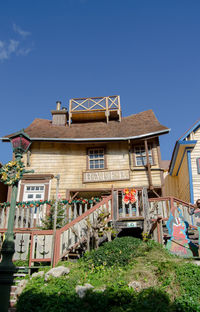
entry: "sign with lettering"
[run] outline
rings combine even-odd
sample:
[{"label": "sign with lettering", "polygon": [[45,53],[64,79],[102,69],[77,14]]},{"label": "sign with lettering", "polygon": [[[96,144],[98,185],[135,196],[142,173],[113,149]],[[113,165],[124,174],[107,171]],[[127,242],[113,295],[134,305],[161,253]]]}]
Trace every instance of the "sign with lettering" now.
[{"label": "sign with lettering", "polygon": [[83,174],[83,182],[85,183],[100,182],[115,181],[128,180],[130,179],[129,170],[117,170],[109,171],[105,170],[107,171],[103,171],[85,172]]}]

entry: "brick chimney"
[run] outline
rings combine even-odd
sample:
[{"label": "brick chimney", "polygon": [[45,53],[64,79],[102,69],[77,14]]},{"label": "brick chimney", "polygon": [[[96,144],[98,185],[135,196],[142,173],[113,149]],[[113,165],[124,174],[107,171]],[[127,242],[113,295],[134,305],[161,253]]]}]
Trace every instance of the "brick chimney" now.
[{"label": "brick chimney", "polygon": [[56,103],[56,110],[52,110],[51,112],[52,116],[52,125],[59,126],[65,126],[67,123],[68,116],[68,112],[66,108],[64,106],[61,110],[61,103],[62,102],[58,101]]}]

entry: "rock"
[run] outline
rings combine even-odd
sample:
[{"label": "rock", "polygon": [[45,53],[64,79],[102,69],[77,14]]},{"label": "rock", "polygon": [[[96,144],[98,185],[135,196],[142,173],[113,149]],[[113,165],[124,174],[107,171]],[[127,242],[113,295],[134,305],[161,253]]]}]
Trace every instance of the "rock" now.
[{"label": "rock", "polygon": [[94,291],[97,292],[104,292],[106,289],[105,285],[104,287],[95,289]]},{"label": "rock", "polygon": [[44,275],[44,271],[38,271],[40,272],[36,272],[31,275],[31,279],[35,277],[42,277]]},{"label": "rock", "polygon": [[191,262],[195,264],[199,266],[200,266],[200,261],[199,260],[195,260]]},{"label": "rock", "polygon": [[17,288],[15,292],[15,294],[17,297],[21,295],[22,292],[26,286],[28,282],[28,280],[22,280],[18,283]]},{"label": "rock", "polygon": [[140,291],[142,288],[142,286],[140,282],[136,281],[133,281],[131,282],[127,285],[137,291]]},{"label": "rock", "polygon": [[79,298],[83,298],[88,290],[91,289],[95,288],[90,284],[86,284],[88,283],[84,284],[84,286],[77,285],[76,288],[76,293],[78,294]]},{"label": "rock", "polygon": [[56,267],[49,270],[45,275],[45,281],[47,281],[50,276],[57,277],[63,276],[69,274],[70,270],[69,268],[62,266],[58,266],[60,267]]}]

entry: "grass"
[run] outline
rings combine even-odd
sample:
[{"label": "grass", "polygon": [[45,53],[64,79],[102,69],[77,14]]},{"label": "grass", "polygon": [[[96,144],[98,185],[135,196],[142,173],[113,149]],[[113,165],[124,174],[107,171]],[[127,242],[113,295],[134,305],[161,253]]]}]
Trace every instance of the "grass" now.
[{"label": "grass", "polygon": [[[64,265],[70,268],[70,272],[67,277],[51,278],[46,283],[42,277],[34,278],[30,281],[19,299],[17,305],[17,311],[44,312],[64,312],[68,311],[77,312],[103,311],[114,312],[130,312],[135,311],[140,312],[166,312],[180,311],[187,312],[200,312],[200,298],[199,294],[200,284],[200,267],[191,263],[187,260],[172,255],[160,245],[152,241],[145,242],[132,238],[128,237],[124,238],[116,239],[112,242],[105,244],[96,251],[93,251],[87,254],[76,263],[68,262],[62,262],[58,265]],[[94,290],[88,292],[86,296],[81,300],[77,295],[74,288],[78,285],[83,285],[89,283],[94,286]],[[128,286],[129,282],[138,281],[142,289],[138,292]]]}]

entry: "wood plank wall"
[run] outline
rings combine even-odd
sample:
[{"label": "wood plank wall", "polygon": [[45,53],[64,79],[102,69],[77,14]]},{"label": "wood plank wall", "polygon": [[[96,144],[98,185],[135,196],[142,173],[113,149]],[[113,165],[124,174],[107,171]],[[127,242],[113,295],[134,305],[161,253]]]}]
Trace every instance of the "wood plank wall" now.
[{"label": "wood plank wall", "polygon": [[[107,170],[130,169],[128,149],[128,142],[113,142],[105,144],[81,144],[57,143],[37,142],[33,142],[31,148],[31,153],[29,170],[34,168],[35,174],[53,174],[55,175],[60,174],[60,193],[63,199],[66,197],[66,189],[71,189],[84,188],[89,189],[112,188],[113,184],[115,188],[134,187],[148,187],[148,179],[145,167],[133,167],[133,153],[131,153],[131,160],[130,181],[119,181],[88,183],[82,183],[82,175],[85,170],[86,172],[87,164],[87,148],[106,146],[106,156]],[[152,143],[153,149],[154,164],[152,167],[152,179],[154,187],[161,187],[161,181],[158,158],[157,149],[158,140],[156,139],[154,143]],[[51,190],[50,194],[51,199],[55,195],[56,183],[54,178],[51,183]],[[140,144],[144,144],[143,140]]]}]

